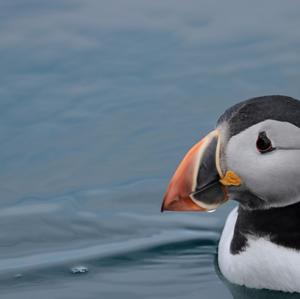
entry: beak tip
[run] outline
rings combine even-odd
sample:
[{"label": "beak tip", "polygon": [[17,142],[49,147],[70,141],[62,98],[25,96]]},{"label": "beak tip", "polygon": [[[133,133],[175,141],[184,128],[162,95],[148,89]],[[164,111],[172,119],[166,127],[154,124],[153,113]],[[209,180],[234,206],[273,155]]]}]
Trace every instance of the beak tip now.
[{"label": "beak tip", "polygon": [[205,211],[205,208],[203,208],[193,202],[190,197],[182,197],[176,196],[175,198],[169,197],[165,197],[162,204],[161,208],[161,212],[168,211],[183,211],[187,212],[194,211]]},{"label": "beak tip", "polygon": [[166,193],[165,194],[163,198],[163,199],[161,206],[161,210],[160,208],[161,213],[162,213],[167,210],[168,210],[169,201],[167,199],[168,192]]}]

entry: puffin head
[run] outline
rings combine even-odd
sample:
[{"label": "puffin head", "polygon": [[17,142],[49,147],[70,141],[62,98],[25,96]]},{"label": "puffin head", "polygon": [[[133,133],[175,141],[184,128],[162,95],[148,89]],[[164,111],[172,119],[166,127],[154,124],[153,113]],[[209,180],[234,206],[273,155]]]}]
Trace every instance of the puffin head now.
[{"label": "puffin head", "polygon": [[283,207],[300,201],[300,102],[290,97],[275,95],[249,99],[230,108],[218,120],[216,129],[209,134],[191,148],[179,165],[169,185],[163,201],[161,210],[184,211],[206,211],[213,210],[229,199],[237,200],[244,209],[267,209],[275,207]]}]

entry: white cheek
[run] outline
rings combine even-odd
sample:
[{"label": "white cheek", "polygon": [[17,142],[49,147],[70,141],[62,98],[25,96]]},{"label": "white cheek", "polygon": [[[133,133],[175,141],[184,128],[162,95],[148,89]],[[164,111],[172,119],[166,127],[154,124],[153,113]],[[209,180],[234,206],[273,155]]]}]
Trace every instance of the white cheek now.
[{"label": "white cheek", "polygon": [[[240,176],[247,187],[255,194],[264,199],[271,200],[275,202],[281,200],[294,202],[296,197],[298,198],[300,194],[300,150],[276,150],[272,152],[264,154],[259,153],[256,147],[256,142],[259,131],[266,127],[265,123],[261,123],[250,128],[231,138],[227,146],[225,159],[226,159],[227,168],[234,171]],[[298,129],[297,136],[300,137],[300,129]],[[266,125],[270,126],[270,120]]]},{"label": "white cheek", "polygon": [[259,164],[259,155],[255,147],[255,142],[250,134],[246,134],[249,132],[245,132],[245,134],[241,135],[237,135],[231,138],[227,146],[226,153],[226,162],[228,170],[232,170],[238,174],[242,179],[245,184],[249,187],[257,184],[257,175],[261,170]]}]

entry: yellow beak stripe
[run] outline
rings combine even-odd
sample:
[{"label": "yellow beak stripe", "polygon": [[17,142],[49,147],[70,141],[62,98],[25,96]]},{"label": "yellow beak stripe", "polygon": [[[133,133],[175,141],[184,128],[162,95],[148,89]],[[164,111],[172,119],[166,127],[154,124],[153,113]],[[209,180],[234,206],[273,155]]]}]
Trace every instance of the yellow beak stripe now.
[{"label": "yellow beak stripe", "polygon": [[240,186],[242,182],[239,176],[234,172],[230,170],[228,171],[227,171],[225,175],[220,181],[220,183],[226,186]]}]

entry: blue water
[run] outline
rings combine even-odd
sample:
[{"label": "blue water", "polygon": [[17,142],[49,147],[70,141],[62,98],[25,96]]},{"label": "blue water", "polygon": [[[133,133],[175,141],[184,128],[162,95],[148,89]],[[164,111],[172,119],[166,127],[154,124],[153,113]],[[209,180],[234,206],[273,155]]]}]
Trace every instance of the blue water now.
[{"label": "blue water", "polygon": [[[217,243],[225,220],[234,203],[228,203],[213,214],[188,213],[184,214],[160,213],[161,200],[169,180],[178,163],[189,147],[214,128],[217,117],[232,104],[250,97],[278,93],[300,98],[299,72],[300,68],[300,4],[296,1],[191,1],[170,0],[162,1],[120,0],[101,1],[33,0],[0,0],[0,255],[0,298],[234,298],[295,298],[297,295],[248,290],[230,285],[218,273],[216,262]],[[74,274],[74,268],[83,272]]]}]

